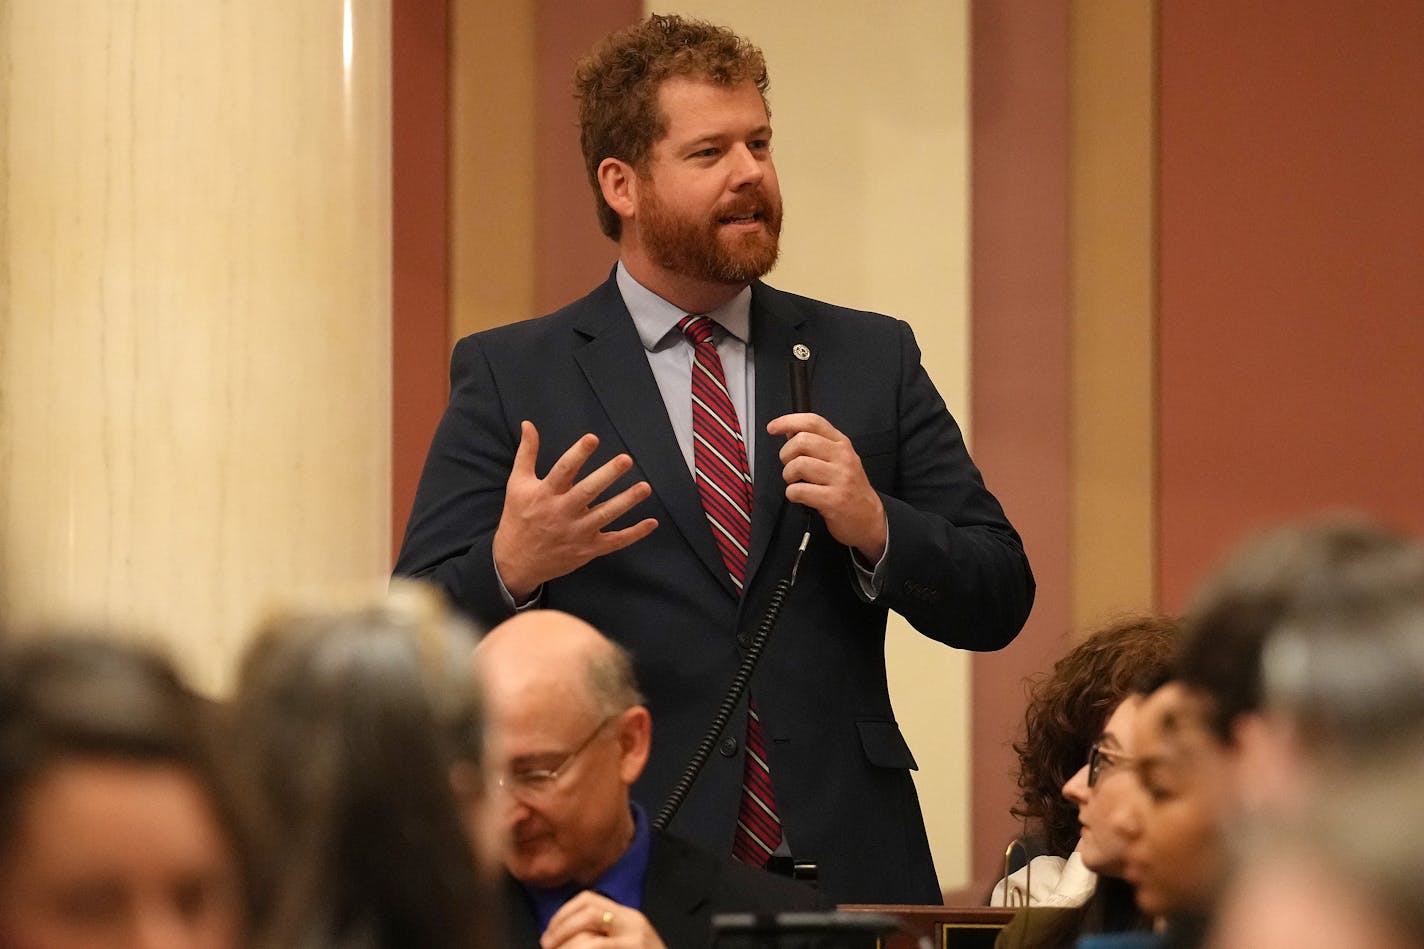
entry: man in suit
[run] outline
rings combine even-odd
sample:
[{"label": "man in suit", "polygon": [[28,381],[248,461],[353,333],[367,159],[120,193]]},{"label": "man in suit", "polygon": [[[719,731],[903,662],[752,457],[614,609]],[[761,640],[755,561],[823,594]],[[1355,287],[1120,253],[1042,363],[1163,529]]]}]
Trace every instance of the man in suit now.
[{"label": "man in suit", "polygon": [[[895,721],[886,683],[884,641],[887,610],[895,610],[926,636],[960,648],[991,650],[1010,642],[1027,618],[1035,587],[1020,540],[969,458],[957,425],[929,379],[907,324],[777,291],[758,279],[775,263],[782,215],[760,51],[728,30],[656,14],[611,37],[578,67],[583,147],[603,231],[618,243],[620,261],[604,285],[553,315],[469,336],[454,348],[451,401],[431,447],[395,572],[436,581],[463,608],[490,625],[529,605],[564,609],[616,634],[632,653],[658,727],[651,760],[633,795],[653,809],[665,799],[707,727],[782,578],[797,574],[746,696],[671,827],[687,838],[758,864],[817,863],[823,889],[839,902],[939,902],[940,893],[910,772],[916,765]],[[794,350],[809,361],[811,412],[793,412],[788,371]],[[802,557],[796,549],[808,526],[812,540]]]},{"label": "man in suit", "polygon": [[710,945],[712,914],[719,912],[767,912],[817,909],[823,903],[810,887],[754,870],[726,856],[715,855],[650,826],[647,813],[629,799],[629,789],[648,759],[652,720],[638,693],[629,655],[582,620],[558,611],[533,609],[499,625],[475,649],[475,669],[491,724],[489,763],[496,787],[493,808],[502,829],[507,944],[513,947],[555,948],[580,941],[586,933],[635,947]]}]

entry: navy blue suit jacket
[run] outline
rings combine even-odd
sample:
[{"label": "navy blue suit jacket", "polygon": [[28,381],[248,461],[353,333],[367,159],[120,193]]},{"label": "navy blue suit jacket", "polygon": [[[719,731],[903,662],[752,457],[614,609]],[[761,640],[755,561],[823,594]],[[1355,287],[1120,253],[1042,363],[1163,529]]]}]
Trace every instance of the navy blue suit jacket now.
[{"label": "navy blue suit jacket", "polygon": [[[812,408],[851,438],[885,507],[890,536],[881,597],[865,603],[852,576],[849,553],[819,525],[752,684],[767,737],[777,806],[796,857],[819,863],[823,892],[839,903],[927,903],[941,900],[911,774],[916,765],[896,722],[886,683],[884,644],[887,610],[894,609],[925,635],[954,647],[992,651],[1012,641],[1029,614],[1035,586],[1020,540],[966,452],[959,429],[924,370],[911,329],[899,320],[829,305],[753,283],[750,336],[756,363],[755,492],[746,595],[739,599],[719,554],[637,333],[612,277],[589,295],[546,317],[493,329],[460,340],[452,356],[452,394],[427,459],[395,573],[431,579],[476,619],[491,625],[509,616],[493,568],[492,544],[523,419],[540,430],[539,475],[587,431],[601,439],[586,472],[620,452],[629,452],[635,467],[614,489],[646,478],[654,493],[613,527],[656,516],[660,525],[648,538],[546,584],[542,605],[579,615],[630,650],[653,717],[653,755],[633,795],[656,814],[714,713],[775,584],[788,571],[804,519],[784,498],[778,439],[764,433],[767,421],[790,410],[787,361],[794,342],[810,346]],[[670,829],[715,851],[731,846],[742,770],[745,712],[741,709]]]}]

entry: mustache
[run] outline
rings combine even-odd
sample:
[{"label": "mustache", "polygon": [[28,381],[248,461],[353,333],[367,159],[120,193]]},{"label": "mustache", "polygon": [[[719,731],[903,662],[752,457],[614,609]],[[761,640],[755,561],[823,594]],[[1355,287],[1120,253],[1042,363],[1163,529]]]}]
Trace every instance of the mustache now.
[{"label": "mustache", "polygon": [[728,203],[716,209],[713,216],[715,220],[720,221],[732,218],[755,216],[767,219],[773,218],[779,210],[779,205],[771,201],[762,193],[748,198]]}]

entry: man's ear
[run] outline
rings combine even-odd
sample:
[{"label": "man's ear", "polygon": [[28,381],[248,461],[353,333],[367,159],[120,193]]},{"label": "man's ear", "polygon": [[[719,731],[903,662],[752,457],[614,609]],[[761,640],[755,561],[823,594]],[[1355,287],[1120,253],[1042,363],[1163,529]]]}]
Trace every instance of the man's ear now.
[{"label": "man's ear", "polygon": [[606,158],[599,164],[597,178],[605,201],[622,219],[633,218],[637,205],[637,184],[636,175],[631,165],[621,160],[613,158]]},{"label": "man's ear", "polygon": [[651,715],[644,706],[634,706],[620,714],[617,720],[618,738],[620,746],[620,775],[625,784],[632,785],[641,774],[650,755],[651,731]]}]

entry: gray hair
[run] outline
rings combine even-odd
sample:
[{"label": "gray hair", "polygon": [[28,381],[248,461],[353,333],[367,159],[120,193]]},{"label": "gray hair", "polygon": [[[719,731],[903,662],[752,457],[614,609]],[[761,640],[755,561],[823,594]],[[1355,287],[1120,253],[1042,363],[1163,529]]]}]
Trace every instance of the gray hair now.
[{"label": "gray hair", "polygon": [[1410,544],[1360,557],[1340,566],[1303,597],[1304,603],[1266,644],[1262,659],[1263,686],[1267,703],[1301,723],[1301,734],[1316,743],[1338,744],[1340,751],[1367,750],[1411,729],[1424,728],[1424,546]]}]

